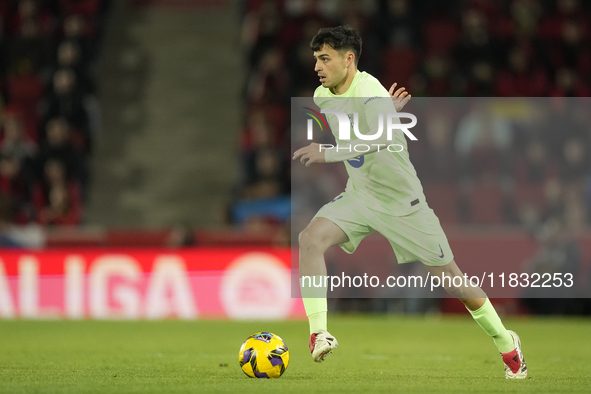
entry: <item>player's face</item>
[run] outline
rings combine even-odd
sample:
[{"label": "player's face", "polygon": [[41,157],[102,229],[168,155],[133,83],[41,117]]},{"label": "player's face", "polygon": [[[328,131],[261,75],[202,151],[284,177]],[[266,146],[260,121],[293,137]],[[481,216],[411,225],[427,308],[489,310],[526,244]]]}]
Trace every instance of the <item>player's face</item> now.
[{"label": "player's face", "polygon": [[343,83],[346,78],[347,73],[348,59],[352,53],[350,52],[341,53],[328,45],[324,45],[320,50],[314,52],[315,66],[315,70],[323,87],[328,88],[333,88]]}]

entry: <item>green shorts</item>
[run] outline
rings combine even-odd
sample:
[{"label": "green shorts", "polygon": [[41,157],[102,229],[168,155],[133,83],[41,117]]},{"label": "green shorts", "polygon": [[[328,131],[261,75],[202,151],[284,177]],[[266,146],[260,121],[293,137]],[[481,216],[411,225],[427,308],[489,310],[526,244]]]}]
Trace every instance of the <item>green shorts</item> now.
[{"label": "green shorts", "polygon": [[395,216],[372,209],[366,201],[354,192],[344,192],[322,207],[315,216],[325,218],[333,222],[341,228],[348,237],[348,241],[339,245],[347,253],[352,254],[364,238],[375,231],[383,235],[390,243],[394,251],[399,264],[418,261],[430,266],[443,266],[452,261],[453,255],[446,236],[437,217],[424,201],[417,205],[417,210],[405,216]]}]

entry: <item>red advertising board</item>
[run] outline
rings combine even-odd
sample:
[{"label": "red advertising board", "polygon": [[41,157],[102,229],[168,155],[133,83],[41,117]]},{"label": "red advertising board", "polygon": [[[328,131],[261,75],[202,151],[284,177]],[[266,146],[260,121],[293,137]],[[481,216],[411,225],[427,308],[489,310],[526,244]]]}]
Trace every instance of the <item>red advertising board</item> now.
[{"label": "red advertising board", "polygon": [[0,255],[0,318],[22,317],[29,318],[161,319],[166,318],[196,319],[201,318],[268,319],[301,318],[305,316],[301,299],[291,298],[290,248],[223,249],[191,248],[176,251],[151,249],[73,249],[38,251],[19,251],[1,250]]}]

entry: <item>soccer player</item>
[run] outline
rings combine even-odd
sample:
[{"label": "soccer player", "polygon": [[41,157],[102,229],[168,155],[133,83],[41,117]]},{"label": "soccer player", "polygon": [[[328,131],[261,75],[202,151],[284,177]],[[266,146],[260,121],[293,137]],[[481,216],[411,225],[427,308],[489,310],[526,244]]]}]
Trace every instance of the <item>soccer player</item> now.
[{"label": "soccer player", "polygon": [[[315,163],[344,162],[349,177],[345,191],[337,198],[323,206],[299,236],[299,259],[300,277],[310,276],[319,284],[327,274],[324,254],[331,246],[338,245],[348,253],[353,253],[361,240],[374,231],[381,233],[390,241],[399,263],[421,261],[431,276],[440,277],[447,292],[461,300],[476,322],[493,340],[504,361],[506,378],[523,379],[528,374],[518,335],[506,329],[485,293],[478,287],[467,285],[454,286],[454,282],[442,278],[464,276],[454,261],[452,252],[438,219],[425,200],[421,184],[409,159],[406,141],[402,132],[394,132],[394,142],[405,147],[401,152],[391,152],[383,148],[378,151],[380,140],[370,142],[363,140],[340,141],[336,132],[340,125],[335,115],[327,116],[338,146],[350,149],[321,149],[319,144],[313,143],[296,151],[292,157],[307,167]],[[389,93],[376,78],[357,69],[362,43],[359,34],[350,27],[321,28],[310,44],[316,61],[315,68],[321,84],[314,93],[314,101],[322,109],[338,109],[340,98],[347,98],[347,113],[358,113],[358,127],[361,134],[374,134],[378,125],[378,113],[383,110],[384,96],[394,110],[393,98],[399,100],[398,110],[410,97],[402,88],[392,95],[393,85]],[[302,296],[310,328],[310,348],[314,362],[322,362],[338,345],[336,338],[327,331],[327,312],[326,287],[320,287],[321,293],[311,294],[311,288],[305,288],[301,280]],[[371,149],[360,156],[351,146],[360,143]]]}]

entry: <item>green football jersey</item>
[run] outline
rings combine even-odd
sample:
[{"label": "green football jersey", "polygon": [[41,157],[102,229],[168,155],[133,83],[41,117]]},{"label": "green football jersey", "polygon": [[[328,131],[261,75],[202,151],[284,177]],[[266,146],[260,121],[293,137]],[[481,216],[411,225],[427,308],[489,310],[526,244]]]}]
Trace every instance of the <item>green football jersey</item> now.
[{"label": "green football jersey", "polygon": [[[407,215],[419,209],[425,202],[422,186],[410,160],[405,135],[400,129],[394,129],[391,140],[387,140],[386,125],[387,114],[396,112],[389,93],[376,78],[365,72],[357,71],[349,89],[343,95],[335,95],[327,88],[319,86],[314,93],[314,100],[320,109],[329,109],[342,111],[348,115],[350,122],[350,140],[339,140],[339,122],[336,114],[325,113],[329,125],[339,147],[338,151],[334,148],[326,150],[326,162],[344,161],[349,177],[345,192],[356,192],[375,210],[401,216]],[[356,120],[359,133],[365,135],[375,134],[380,124],[380,114],[382,114],[383,136],[377,140],[363,140],[356,137],[353,128]],[[392,152],[386,148],[391,144],[391,150],[400,152]]]}]

